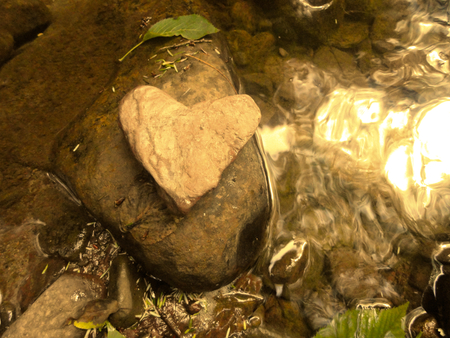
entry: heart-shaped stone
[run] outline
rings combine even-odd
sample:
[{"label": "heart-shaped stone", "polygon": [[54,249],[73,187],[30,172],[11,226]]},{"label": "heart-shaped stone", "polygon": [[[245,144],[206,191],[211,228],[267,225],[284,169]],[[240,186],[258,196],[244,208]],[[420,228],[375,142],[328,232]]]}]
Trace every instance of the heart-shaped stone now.
[{"label": "heart-shaped stone", "polygon": [[186,214],[203,195],[217,186],[223,171],[236,157],[238,153],[255,132],[261,117],[260,110],[253,100],[247,95],[228,96],[214,101],[204,101],[189,108],[174,99],[156,87],[148,86],[140,86],[128,93],[122,100],[119,113],[120,123],[127,139],[136,157],[170,198],[182,213]]}]

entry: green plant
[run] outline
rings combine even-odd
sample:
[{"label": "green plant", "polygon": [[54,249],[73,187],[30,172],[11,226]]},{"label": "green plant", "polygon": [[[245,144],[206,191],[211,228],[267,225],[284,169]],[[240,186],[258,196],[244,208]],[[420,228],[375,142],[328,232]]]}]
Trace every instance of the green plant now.
[{"label": "green plant", "polygon": [[100,324],[95,324],[91,321],[92,322],[82,322],[75,321],[74,326],[81,329],[87,330],[85,336],[85,337],[89,337],[91,331],[93,330],[97,330],[101,331],[106,327],[108,334],[107,333],[107,338],[125,338],[122,334],[115,329],[109,321],[106,321]]},{"label": "green plant", "polygon": [[201,16],[196,14],[182,16],[175,18],[170,18],[162,20],[151,26],[143,36],[141,41],[124,55],[119,61],[123,61],[132,51],[148,40],[157,37],[167,37],[178,36],[180,35],[187,39],[194,40],[202,38],[206,35],[218,32],[219,30],[211,24],[208,20]]},{"label": "green plant", "polygon": [[407,303],[395,308],[381,310],[373,309],[349,310],[341,315],[337,315],[328,326],[318,331],[315,338],[346,338],[350,337],[379,338],[385,337],[394,338],[401,338],[405,337],[405,333],[402,327],[402,319],[406,314],[409,303]]}]

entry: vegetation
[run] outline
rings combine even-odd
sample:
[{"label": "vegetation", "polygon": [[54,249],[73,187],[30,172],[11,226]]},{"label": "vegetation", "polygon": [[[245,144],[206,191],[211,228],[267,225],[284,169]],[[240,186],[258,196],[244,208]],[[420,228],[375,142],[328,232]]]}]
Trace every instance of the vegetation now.
[{"label": "vegetation", "polygon": [[201,16],[196,14],[182,16],[175,18],[170,18],[162,20],[151,26],[142,38],[142,40],[122,57],[119,61],[123,61],[132,51],[148,40],[157,37],[164,37],[181,36],[187,39],[192,40],[200,39],[206,35],[218,32],[219,30],[211,24],[208,20]]},{"label": "vegetation", "polygon": [[[402,327],[402,319],[406,314],[409,303],[406,303],[396,308],[380,310],[375,309],[349,310],[341,315],[337,315],[329,325],[321,330],[316,334],[315,338],[344,338],[353,337],[376,338],[388,337],[393,338],[405,338],[405,333]],[[422,335],[420,334],[418,338]]]}]

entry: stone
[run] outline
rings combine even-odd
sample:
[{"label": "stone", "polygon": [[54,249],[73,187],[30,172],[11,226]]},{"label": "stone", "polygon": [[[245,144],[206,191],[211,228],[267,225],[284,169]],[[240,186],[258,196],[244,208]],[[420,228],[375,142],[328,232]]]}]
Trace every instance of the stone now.
[{"label": "stone", "polygon": [[236,26],[244,28],[247,32],[254,33],[257,25],[257,17],[253,8],[250,3],[243,1],[237,1],[231,9],[231,15],[234,22]]},{"label": "stone", "polygon": [[[389,39],[398,39],[400,34],[396,31],[397,23],[404,19],[408,16],[409,9],[407,7],[400,10],[393,10],[383,11],[378,14],[375,18],[371,28],[370,38],[373,42],[380,41],[385,41]],[[402,2],[398,2],[399,5]]]},{"label": "stone", "polygon": [[83,254],[92,234],[93,226],[89,224],[94,221],[92,217],[88,215],[85,209],[74,203],[61,203],[61,210],[56,216],[48,219],[48,223],[39,230],[38,240],[43,252],[49,255],[56,255],[68,261],[79,261],[80,254]]},{"label": "stone", "polygon": [[177,208],[185,215],[203,195],[217,186],[223,171],[236,157],[239,152],[255,132],[261,117],[259,108],[248,95],[234,95],[211,101],[200,102],[190,108],[178,102],[156,87],[148,86],[141,86],[128,93],[122,100],[119,112],[120,124],[134,154],[159,185],[169,197],[168,205],[175,203]]},{"label": "stone", "polygon": [[332,274],[333,284],[334,289],[346,300],[358,300],[366,298],[378,298],[383,294],[390,301],[394,303],[397,295],[390,285],[384,282],[377,269],[374,265],[370,265],[364,262],[358,255],[356,251],[348,248],[340,248],[332,251],[329,256],[330,266]]},{"label": "stone", "polygon": [[[224,171],[218,185],[200,199],[187,215],[179,216],[172,213],[158,194],[156,182],[133,154],[117,122],[119,104],[124,95],[144,82],[161,89],[187,107],[203,101],[214,100],[235,94],[233,87],[215,69],[193,59],[186,61],[190,68],[186,71],[169,71],[161,78],[151,78],[151,72],[157,73],[159,64],[149,68],[147,57],[142,57],[138,54],[122,64],[116,79],[112,81],[115,91],[105,90],[87,112],[76,119],[59,136],[54,149],[53,167],[57,175],[65,180],[93,216],[112,233],[119,245],[152,275],[185,291],[196,292],[216,289],[231,282],[254,264],[266,242],[268,221],[271,213],[268,185],[262,159],[254,137],[247,142],[235,159]],[[231,79],[233,84],[238,83],[230,63],[225,62],[230,55],[219,35],[212,37],[213,43],[179,47],[177,52],[199,53],[200,57]],[[151,47],[157,49],[163,47],[162,43],[169,45],[180,42],[176,39],[169,41],[162,40]],[[123,198],[123,203],[116,207],[115,201]],[[199,48],[204,49],[208,54],[203,54]],[[78,143],[77,152],[72,151]],[[220,51],[220,55],[215,52],[215,47]]]},{"label": "stone", "polygon": [[25,313],[16,320],[4,334],[2,338],[21,338],[32,337],[55,338],[63,337],[72,338],[84,337],[85,331],[79,329],[72,325],[66,325],[68,319],[79,317],[82,312],[84,307],[89,301],[100,298],[104,295],[104,286],[102,281],[95,279],[88,279],[86,276],[77,274],[64,274],[41,295],[28,309]]},{"label": "stone", "polygon": [[118,255],[112,262],[110,270],[110,281],[108,289],[110,298],[118,301],[119,310],[110,316],[109,320],[115,328],[128,328],[138,321],[137,316],[144,312],[143,300],[146,289],[143,279],[138,272],[136,266],[132,264],[127,255]]},{"label": "stone", "polygon": [[273,83],[268,77],[261,73],[250,73],[252,74],[247,74],[243,76],[244,85],[247,93],[250,95],[255,94],[262,94],[268,97],[272,97],[273,93]]},{"label": "stone", "polygon": [[27,39],[29,34],[31,34],[37,30],[42,29],[49,25],[51,20],[51,15],[50,11],[42,1],[38,0],[22,0],[18,1],[14,0],[6,0],[1,2],[0,7],[0,17],[2,17],[0,28],[2,28],[9,32],[14,38],[14,40],[18,41]]},{"label": "stone", "polygon": [[[26,311],[29,306],[37,299],[40,294],[58,278],[61,274],[67,263],[60,258],[46,257],[39,261],[33,263],[35,264],[30,264],[28,268],[28,276],[23,280],[17,293],[17,299],[21,312]],[[44,269],[46,273],[43,273]]]},{"label": "stone", "polygon": [[2,302],[0,305],[0,334],[1,336],[8,327],[16,320],[16,310],[15,306],[11,303],[7,301],[6,302]]},{"label": "stone", "polygon": [[[35,300],[49,284],[55,280],[54,274],[56,274],[65,266],[65,262],[60,259],[45,257],[36,244],[36,233],[42,225],[40,221],[30,220],[19,226],[7,226],[3,225],[0,234],[0,291],[3,301],[9,301],[16,306],[19,311],[25,311],[29,304]],[[42,272],[48,264],[48,267],[44,275]]]},{"label": "stone", "polygon": [[112,314],[116,313],[119,309],[118,301],[114,299],[107,298],[105,299],[94,299],[88,302],[79,313],[77,316],[70,319],[74,321],[74,324],[81,323],[91,323],[95,326],[101,326],[108,318]]},{"label": "stone", "polygon": [[300,278],[301,278],[307,265],[309,258],[309,249],[308,242],[302,239],[297,239],[291,241],[278,251],[272,258],[269,270],[272,280],[274,284],[293,284]]},{"label": "stone", "polygon": [[[353,84],[363,87],[367,85],[367,79],[359,70],[353,56],[349,53],[333,47],[325,46],[321,46],[315,53],[313,59],[313,63],[321,69],[334,75],[340,82],[349,86]],[[345,73],[342,72],[342,69],[346,69]]]},{"label": "stone", "polygon": [[272,293],[264,304],[265,312],[264,324],[270,331],[271,329],[283,337],[311,337],[311,330],[308,326],[304,313],[300,306],[297,302],[275,297]]},{"label": "stone", "polygon": [[358,44],[369,37],[369,26],[367,23],[363,22],[343,21],[339,26],[332,34],[329,38],[330,45],[341,49],[346,49],[354,47]]},{"label": "stone", "polygon": [[436,319],[439,326],[444,332],[446,337],[450,332],[450,284],[450,276],[445,274],[439,275],[435,278],[431,278],[430,284],[424,292],[422,298],[422,306],[428,314],[432,315]]},{"label": "stone", "polygon": [[284,49],[280,47],[278,51],[279,51],[280,56],[285,57],[289,55],[289,53]]},{"label": "stone", "polygon": [[276,40],[274,36],[269,32],[260,32],[253,36],[245,30],[231,30],[227,35],[227,39],[234,59],[237,65],[247,67],[254,72],[261,72],[264,66],[262,62],[265,59],[266,55],[270,53],[274,47]]},{"label": "stone", "polygon": [[[10,33],[8,31],[0,29],[0,64],[1,64],[5,61],[11,56],[14,46],[14,39]],[[1,179],[0,182],[1,184]]]},{"label": "stone", "polygon": [[440,328],[435,318],[429,314],[421,307],[417,307],[407,314],[405,318],[405,326],[410,337],[418,337],[419,334],[422,334],[421,337],[426,338],[437,338],[441,337],[438,331]]}]

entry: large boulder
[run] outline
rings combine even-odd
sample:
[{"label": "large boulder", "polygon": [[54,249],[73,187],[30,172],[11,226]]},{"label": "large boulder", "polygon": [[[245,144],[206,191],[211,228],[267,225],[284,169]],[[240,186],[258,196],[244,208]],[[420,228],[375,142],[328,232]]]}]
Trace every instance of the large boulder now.
[{"label": "large boulder", "polygon": [[[266,176],[257,144],[254,138],[250,139],[238,154],[234,162],[225,169],[217,187],[205,194],[183,218],[172,213],[157,193],[157,185],[154,179],[134,156],[118,124],[118,106],[125,93],[145,83],[159,88],[187,107],[206,100],[213,100],[236,94],[230,80],[224,78],[217,70],[228,77],[235,78],[226,66],[229,58],[226,48],[218,38],[211,43],[183,46],[178,48],[177,53],[203,51],[196,56],[205,62],[191,58],[178,66],[179,72],[169,71],[162,77],[153,78],[149,75],[158,73],[157,64],[153,68],[148,66],[148,55],[156,54],[154,50],[148,51],[144,46],[123,63],[111,90],[105,91],[87,112],[71,124],[62,134],[56,144],[54,163],[57,174],[66,181],[93,215],[112,232],[119,244],[140,263],[150,274],[186,291],[198,291],[215,289],[230,282],[253,264],[264,246],[267,233],[267,225],[271,210]],[[166,41],[166,44],[178,43],[178,41]],[[180,53],[173,59],[180,59]]]}]

